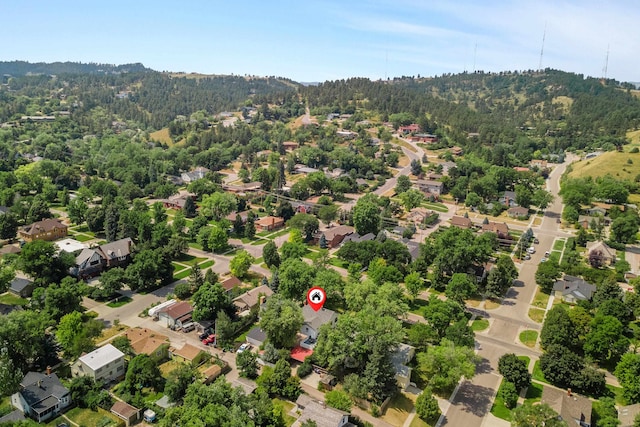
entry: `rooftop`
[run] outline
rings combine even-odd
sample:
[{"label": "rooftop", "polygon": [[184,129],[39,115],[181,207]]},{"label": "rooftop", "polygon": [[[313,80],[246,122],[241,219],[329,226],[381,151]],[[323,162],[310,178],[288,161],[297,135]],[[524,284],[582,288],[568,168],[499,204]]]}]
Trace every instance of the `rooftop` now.
[{"label": "rooftop", "polygon": [[333,322],[337,318],[337,314],[333,311],[329,309],[322,308],[316,312],[309,304],[303,306],[302,310],[302,314],[304,319],[304,323],[307,324],[315,330],[317,331],[322,325]]},{"label": "rooftop", "polygon": [[112,362],[124,357],[124,353],[123,353],[111,344],[106,344],[106,345],[95,350],[79,358],[80,361],[94,371]]}]

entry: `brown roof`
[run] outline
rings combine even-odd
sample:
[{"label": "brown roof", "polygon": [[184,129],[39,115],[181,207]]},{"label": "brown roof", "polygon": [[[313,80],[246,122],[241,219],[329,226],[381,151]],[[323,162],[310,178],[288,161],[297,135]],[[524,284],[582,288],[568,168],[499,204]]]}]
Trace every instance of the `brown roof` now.
[{"label": "brown roof", "polygon": [[203,350],[199,348],[187,343],[183,347],[179,349],[173,348],[170,349],[170,352],[175,355],[179,356],[185,359],[185,360],[192,361],[199,353],[203,351]]},{"label": "brown roof", "polygon": [[509,233],[509,228],[507,224],[505,223],[499,223],[491,221],[490,222],[486,224],[482,224],[482,231],[487,232],[493,232],[497,234],[501,234],[505,235]]},{"label": "brown roof", "polygon": [[586,424],[591,424],[592,403],[589,399],[567,391],[545,386],[542,393],[541,402],[546,403],[555,411],[570,425],[573,419]]},{"label": "brown roof", "polygon": [[265,227],[273,225],[283,225],[284,223],[284,219],[279,217],[270,216],[267,216],[260,218],[255,221],[255,224],[260,226]]},{"label": "brown roof", "polygon": [[51,231],[57,228],[67,229],[67,226],[63,224],[63,223],[56,219],[45,219],[40,221],[32,223],[24,228],[23,233],[29,235],[33,235]]},{"label": "brown roof", "polygon": [[171,305],[165,309],[164,309],[159,312],[164,313],[168,316],[173,319],[178,319],[188,314],[193,312],[193,308],[190,303],[186,301],[182,301]]},{"label": "brown roof", "polygon": [[136,417],[140,410],[122,401],[116,401],[109,411],[128,420],[135,415]]},{"label": "brown roof", "polygon": [[216,378],[222,373],[222,369],[219,365],[215,364],[212,365],[203,372],[204,379],[207,380]]},{"label": "brown roof", "polygon": [[269,287],[265,285],[261,285],[244,293],[233,300],[234,303],[239,303],[235,305],[242,305],[242,302],[249,307],[255,307],[259,302],[259,297],[261,294],[266,296],[270,296],[274,293]]},{"label": "brown roof", "polygon": [[131,343],[131,346],[135,354],[143,354],[152,355],[162,344],[168,344],[169,338],[166,336],[155,332],[149,329],[137,327],[132,329],[127,330],[123,335],[127,337]]},{"label": "brown roof", "polygon": [[523,216],[528,215],[529,210],[526,208],[520,206],[516,206],[516,207],[509,208],[507,212],[508,212],[509,215]]},{"label": "brown roof", "polygon": [[327,241],[331,241],[337,236],[345,236],[354,233],[355,228],[347,225],[340,225],[335,227],[330,228],[319,233],[320,234],[324,234]]},{"label": "brown roof", "polygon": [[453,216],[450,221],[452,226],[455,226],[461,228],[471,228],[472,226],[472,221],[468,218],[463,217],[459,216]]},{"label": "brown roof", "polygon": [[231,290],[232,289],[237,286],[239,286],[242,284],[241,280],[234,276],[233,276],[221,282],[222,287],[227,291]]}]

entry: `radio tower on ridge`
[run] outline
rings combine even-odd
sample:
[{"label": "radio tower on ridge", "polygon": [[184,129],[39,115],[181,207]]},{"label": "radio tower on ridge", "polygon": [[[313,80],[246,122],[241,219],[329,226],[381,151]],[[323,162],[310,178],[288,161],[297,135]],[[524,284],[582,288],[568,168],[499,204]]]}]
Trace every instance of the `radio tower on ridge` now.
[{"label": "radio tower on ridge", "polygon": [[538,70],[540,72],[542,72],[543,57],[544,47],[546,36],[546,32],[547,24],[545,21],[545,25],[543,35],[542,44],[541,48],[540,55]]},{"label": "radio tower on ridge", "polygon": [[603,79],[607,79],[608,66],[609,50],[609,43],[607,49],[607,50],[604,67],[603,68]]}]

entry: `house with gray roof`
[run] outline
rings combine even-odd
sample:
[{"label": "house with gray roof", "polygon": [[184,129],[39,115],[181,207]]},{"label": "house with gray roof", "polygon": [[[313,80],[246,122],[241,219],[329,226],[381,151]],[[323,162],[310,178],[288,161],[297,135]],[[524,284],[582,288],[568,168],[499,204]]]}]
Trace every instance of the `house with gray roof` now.
[{"label": "house with gray roof", "polygon": [[322,308],[320,310],[316,311],[308,304],[303,307],[302,312],[304,322],[301,328],[300,332],[307,337],[300,345],[301,347],[311,349],[315,346],[315,342],[319,334],[320,327],[326,324],[336,325],[337,317],[337,313],[330,309]]},{"label": "house with gray roof", "polygon": [[258,326],[254,326],[247,334],[246,337],[246,341],[250,344],[256,347],[260,347],[267,339],[266,333]]},{"label": "house with gray roof", "polygon": [[120,377],[124,376],[125,372],[124,367],[124,353],[111,344],[107,344],[79,358],[72,366],[71,372],[74,377],[79,376],[89,376],[97,382],[101,381],[108,382]]},{"label": "house with gray roof", "polygon": [[248,291],[233,299],[232,303],[240,314],[242,316],[245,311],[248,315],[248,311],[262,303],[262,297],[268,297],[273,295],[273,291],[269,287],[265,285],[261,285]]},{"label": "house with gray roof", "polygon": [[72,275],[80,278],[91,277],[98,275],[105,269],[126,265],[130,261],[133,242],[131,238],[125,238],[119,240],[101,245],[96,248],[83,249],[76,257],[75,261],[76,265],[69,270]]},{"label": "house with gray roof", "polygon": [[593,241],[591,242],[587,242],[586,247],[588,255],[589,256],[596,251],[600,251],[602,254],[605,262],[610,265],[616,263],[616,254],[617,254],[616,250],[612,248],[602,241]]},{"label": "house with gray roof", "polygon": [[553,289],[557,298],[561,298],[563,301],[574,304],[581,300],[590,300],[597,289],[594,285],[590,284],[583,279],[575,276],[565,275],[562,279],[555,282]]},{"label": "house with gray roof", "polygon": [[34,285],[32,281],[26,278],[16,277],[10,282],[9,287],[10,292],[23,298],[31,297],[34,287]]},{"label": "house with gray roof", "polygon": [[55,373],[49,373],[28,372],[21,382],[19,391],[15,393],[11,396],[11,403],[18,410],[39,422],[44,422],[56,416],[71,404],[71,399],[69,390],[64,387]]},{"label": "house with gray roof", "polygon": [[553,410],[559,414],[559,419],[563,420],[569,425],[577,425],[581,427],[591,427],[592,402],[587,398],[573,393],[570,389],[566,391],[547,386],[545,386],[542,393],[541,402],[549,405]]},{"label": "house with gray roof", "polygon": [[296,408],[301,414],[297,421],[293,423],[292,427],[299,427],[304,423],[308,421],[314,421],[317,427],[348,427],[353,426],[348,419],[349,413],[336,409],[327,406],[325,402],[320,402],[313,399],[309,396],[305,394],[301,394],[296,401]]},{"label": "house with gray roof", "polygon": [[391,354],[391,361],[395,370],[395,378],[399,388],[403,391],[410,385],[412,368],[408,366],[415,354],[415,347],[406,344],[400,343],[395,352]]}]

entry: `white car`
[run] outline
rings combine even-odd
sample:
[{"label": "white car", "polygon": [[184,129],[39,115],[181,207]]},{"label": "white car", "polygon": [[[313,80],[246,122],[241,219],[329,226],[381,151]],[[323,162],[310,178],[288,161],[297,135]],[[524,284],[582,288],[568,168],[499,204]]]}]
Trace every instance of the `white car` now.
[{"label": "white car", "polygon": [[530,254],[534,254],[536,251],[534,247],[529,247],[526,251]]},{"label": "white car", "polygon": [[237,353],[241,353],[245,351],[250,349],[251,347],[251,345],[247,343],[244,343],[238,348]]}]

